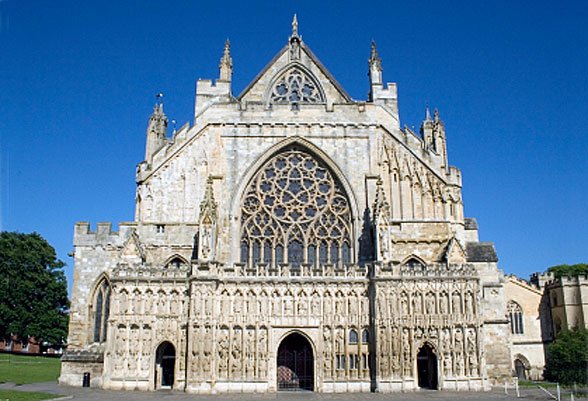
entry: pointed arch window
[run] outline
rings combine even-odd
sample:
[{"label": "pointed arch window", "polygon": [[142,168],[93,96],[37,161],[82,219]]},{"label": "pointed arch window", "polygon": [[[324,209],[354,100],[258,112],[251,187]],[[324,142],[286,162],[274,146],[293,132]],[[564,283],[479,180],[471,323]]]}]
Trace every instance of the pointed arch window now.
[{"label": "pointed arch window", "polygon": [[369,341],[369,333],[368,329],[364,329],[362,333],[362,343],[367,344]]},{"label": "pointed arch window", "polygon": [[272,88],[270,95],[270,103],[287,104],[314,103],[325,103],[324,96],[319,84],[307,73],[299,67],[292,67],[279,77]]},{"label": "pointed arch window", "polygon": [[358,342],[358,334],[356,330],[355,329],[351,329],[349,332],[349,344],[357,344]]},{"label": "pointed arch window", "polygon": [[93,342],[102,342],[106,341],[107,331],[107,324],[110,308],[110,302],[111,288],[106,278],[103,278],[97,286],[94,293],[93,314]]},{"label": "pointed arch window", "polygon": [[524,334],[523,319],[523,312],[521,306],[517,303],[513,301],[509,301],[507,305],[507,309],[511,326],[511,330],[512,334]]},{"label": "pointed arch window", "polygon": [[305,149],[293,146],[288,148],[272,157],[255,175],[246,190],[241,209],[242,236],[241,241],[241,262],[254,264],[257,260],[257,243],[264,243],[264,261],[275,267],[285,261],[295,268],[305,262],[317,266],[327,263],[336,264],[341,262],[350,263],[352,258],[351,247],[352,217],[348,199],[341,185],[324,163]]}]

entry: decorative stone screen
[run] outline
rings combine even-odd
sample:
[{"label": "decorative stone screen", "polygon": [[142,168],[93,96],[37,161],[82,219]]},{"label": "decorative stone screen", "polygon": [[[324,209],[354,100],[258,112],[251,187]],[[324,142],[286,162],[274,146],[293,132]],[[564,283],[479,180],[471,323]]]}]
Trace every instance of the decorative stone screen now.
[{"label": "decorative stone screen", "polygon": [[274,267],[285,262],[296,268],[304,262],[316,267],[328,263],[335,264],[352,262],[351,233],[352,218],[348,200],[341,185],[325,165],[309,152],[298,147],[291,147],[274,156],[256,173],[245,193],[241,210],[242,233],[241,242],[241,262],[251,266],[262,262]]}]

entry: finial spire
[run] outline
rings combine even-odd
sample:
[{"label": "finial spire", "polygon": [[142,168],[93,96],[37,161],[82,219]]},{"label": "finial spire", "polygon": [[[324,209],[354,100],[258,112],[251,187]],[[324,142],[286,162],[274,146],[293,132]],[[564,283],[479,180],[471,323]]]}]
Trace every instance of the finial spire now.
[{"label": "finial spire", "polygon": [[298,23],[297,16],[295,13],[292,22],[292,33],[289,39],[289,60],[291,61],[300,59],[300,50],[301,38],[298,32]]},{"label": "finial spire", "polygon": [[439,122],[440,121],[440,117],[439,112],[437,108],[435,108],[434,111],[434,120],[435,122]]},{"label": "finial spire", "polygon": [[376,44],[374,40],[372,40],[371,45],[371,52],[369,60],[370,69],[373,68],[377,69],[378,71],[382,71],[382,62],[377,50]]},{"label": "finial spire", "polygon": [[294,14],[292,22],[292,37],[297,37],[299,36],[298,31],[298,25],[297,14]]},{"label": "finial spire", "polygon": [[427,104],[425,112],[425,121],[431,121],[431,118],[429,106]]},{"label": "finial spire", "polygon": [[230,53],[230,42],[228,37],[225,42],[224,48],[223,55],[220,60],[219,69],[220,67],[220,80],[225,81],[231,81],[232,75],[232,67],[233,67],[231,54]]}]

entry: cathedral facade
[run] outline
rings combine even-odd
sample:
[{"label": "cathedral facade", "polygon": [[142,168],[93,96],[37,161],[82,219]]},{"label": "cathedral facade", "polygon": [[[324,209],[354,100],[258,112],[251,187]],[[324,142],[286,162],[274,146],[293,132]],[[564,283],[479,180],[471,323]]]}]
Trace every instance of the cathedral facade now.
[{"label": "cathedral facade", "polygon": [[419,134],[400,126],[396,86],[382,81],[382,64],[374,43],[369,60],[369,95],[366,101],[353,100],[300,38],[296,19],[286,45],[238,97],[232,94],[232,61],[228,42],[221,59],[219,80],[198,80],[194,121],[167,137],[167,118],[159,101],[148,122],[145,160],[137,166],[136,218],[113,231],[110,223],[99,223],[93,232],[87,222],[75,224],[75,263],[68,350],[63,358],[60,382],[81,386],[83,373],[90,373],[92,385],[113,389],[176,389],[194,393],[255,392],[302,389],[324,392],[389,392],[423,388],[477,390],[487,389],[492,381],[511,375],[510,331],[505,302],[504,278],[492,243],[479,243],[476,220],[463,217],[460,170],[448,164],[445,129],[438,112],[426,116]]}]

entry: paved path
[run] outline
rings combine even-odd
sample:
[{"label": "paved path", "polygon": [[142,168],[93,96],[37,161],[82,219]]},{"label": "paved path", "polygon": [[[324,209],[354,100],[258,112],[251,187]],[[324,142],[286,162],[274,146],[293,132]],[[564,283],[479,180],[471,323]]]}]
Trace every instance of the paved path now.
[{"label": "paved path", "polygon": [[0,384],[0,388],[23,391],[38,391],[61,395],[77,401],[101,401],[105,400],[120,401],[154,401],[158,400],[171,401],[263,401],[267,400],[290,401],[398,401],[402,400],[413,401],[458,401],[462,400],[483,401],[501,401],[514,400],[513,396],[506,396],[502,390],[498,389],[488,392],[456,392],[423,390],[414,392],[404,393],[378,394],[371,393],[349,394],[333,394],[307,393],[298,392],[292,393],[250,394],[231,394],[203,395],[187,394],[182,392],[166,391],[149,392],[127,391],[112,391],[99,389],[62,386],[52,382],[16,386],[10,383]]}]

